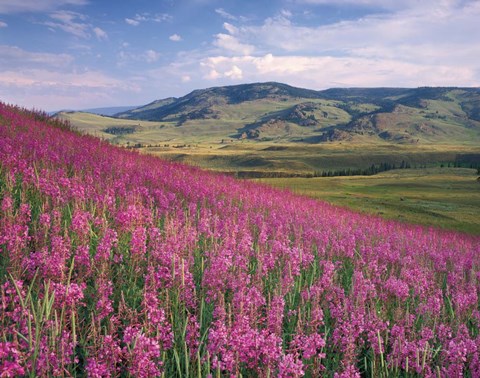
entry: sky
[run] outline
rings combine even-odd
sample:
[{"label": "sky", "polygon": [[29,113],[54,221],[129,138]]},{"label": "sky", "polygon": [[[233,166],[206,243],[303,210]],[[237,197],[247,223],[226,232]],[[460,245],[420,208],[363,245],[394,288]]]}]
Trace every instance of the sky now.
[{"label": "sky", "polygon": [[318,90],[336,87],[363,87],[480,86],[480,0],[179,0],[128,0],[122,1],[92,0],[0,0],[0,101],[46,111],[146,104],[158,99],[183,96],[195,89],[255,82],[276,81],[300,87]]}]

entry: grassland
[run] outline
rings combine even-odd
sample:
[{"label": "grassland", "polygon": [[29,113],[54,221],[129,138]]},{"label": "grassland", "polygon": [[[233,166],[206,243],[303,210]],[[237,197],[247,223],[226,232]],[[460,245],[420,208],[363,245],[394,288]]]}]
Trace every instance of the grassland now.
[{"label": "grassland", "polygon": [[[205,119],[189,120],[179,126],[175,120],[157,122],[111,118],[85,113],[62,113],[59,117],[69,120],[73,126],[80,130],[108,140],[112,143],[127,146],[141,146],[140,150],[145,153],[156,155],[169,160],[180,161],[212,170],[228,172],[263,172],[306,175],[327,170],[366,168],[373,164],[387,163],[400,165],[403,160],[413,166],[434,166],[441,162],[455,162],[466,154],[480,154],[476,138],[470,138],[469,142],[460,142],[453,138],[441,142],[397,143],[372,139],[367,135],[358,134],[355,141],[338,141],[322,143],[306,143],[291,141],[287,138],[265,141],[242,139],[235,137],[241,127],[253,122],[266,112],[276,110],[280,112],[294,102],[273,102],[266,100],[232,105],[226,105],[221,108],[222,116],[221,122],[215,119]],[[108,128],[131,129],[131,133],[108,133]],[[263,129],[264,135],[269,133],[281,135],[285,130],[276,129],[272,124],[272,130]],[[336,116],[339,122],[344,122],[339,112]],[[301,126],[289,126],[291,132]],[[329,114],[333,116],[333,110],[329,110]]]},{"label": "grassland", "polygon": [[348,147],[339,143],[318,145],[272,144],[258,144],[246,142],[242,144],[228,144],[223,146],[209,145],[202,145],[178,147],[144,148],[144,152],[151,153],[166,159],[180,161],[208,169],[239,174],[243,173],[248,177],[256,174],[305,175],[324,170],[350,168],[361,168],[384,162],[394,163],[399,165],[401,161],[408,161],[414,169],[398,169],[371,176],[325,177],[306,178],[298,177],[276,178],[266,178],[259,180],[270,185],[291,189],[295,192],[367,213],[377,214],[385,218],[461,231],[480,235],[480,184],[476,169],[457,168],[439,167],[441,162],[453,162],[467,154],[478,153],[478,149],[465,146],[393,146],[349,145]]},{"label": "grassland", "polygon": [[[289,108],[300,103],[302,99],[291,99],[283,101],[275,101],[268,98],[254,101],[246,101],[239,104],[227,104],[210,106],[210,111],[217,115],[213,118],[182,119],[182,114],[173,114],[160,121],[156,122],[139,119],[127,119],[108,117],[82,112],[60,112],[57,117],[68,121],[76,128],[81,131],[99,136],[119,145],[133,144],[152,145],[169,143],[182,144],[219,144],[225,141],[233,139],[238,140],[239,131],[247,125],[253,125],[259,120],[265,118],[265,120],[281,115]],[[311,101],[320,105],[316,112],[324,111],[329,113],[329,119],[324,118],[315,129],[320,129],[328,125],[345,123],[351,120],[349,114],[342,110],[335,107],[336,101],[320,100],[316,99]],[[293,123],[288,123],[285,130],[264,130],[262,135],[270,140],[279,140],[284,141],[290,138],[307,138],[312,136],[312,128],[301,127]],[[104,131],[110,127],[135,127],[135,133],[114,136]]]},{"label": "grassland", "polygon": [[296,193],[324,200],[334,204],[354,209],[361,212],[380,215],[384,218],[466,232],[474,234],[480,234],[480,220],[478,216],[480,208],[480,184],[476,170],[459,168],[428,168],[426,169],[408,169],[391,171],[372,176],[362,176],[319,178],[286,178],[260,179],[261,182],[278,187],[287,188]]},{"label": "grassland", "polygon": [[227,172],[256,172],[268,174],[304,175],[310,175],[328,170],[367,168],[373,164],[388,163],[400,165],[402,161],[408,162],[412,167],[421,166],[433,167],[443,162],[447,163],[461,160],[463,156],[470,154],[479,154],[479,149],[475,146],[449,145],[423,145],[375,144],[344,143],[340,142],[316,144],[290,143],[262,143],[245,140],[221,143],[178,144],[172,143],[156,147],[145,147],[140,150],[145,153],[152,154],[168,160],[180,161],[199,166],[206,169]]}]

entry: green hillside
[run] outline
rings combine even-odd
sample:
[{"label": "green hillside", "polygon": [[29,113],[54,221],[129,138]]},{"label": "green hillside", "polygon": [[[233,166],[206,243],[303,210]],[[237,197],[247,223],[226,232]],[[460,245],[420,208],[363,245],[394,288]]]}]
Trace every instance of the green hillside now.
[{"label": "green hillside", "polygon": [[[152,134],[152,143],[168,140],[192,143],[210,140],[213,144],[225,139],[285,142],[319,143],[337,141],[350,141],[368,143],[420,144],[424,143],[475,144],[480,140],[480,88],[339,88],[317,91],[292,87],[285,84],[271,82],[238,85],[196,90],[182,97],[158,100],[144,106],[117,114],[116,118],[125,120],[161,122],[164,126],[171,125],[178,129],[170,133],[164,133],[160,128],[157,136]],[[129,138],[122,138],[119,142],[145,140],[140,134],[146,132],[145,128],[137,128]],[[61,116],[71,120],[73,124],[82,127],[74,114]]]},{"label": "green hillside", "polygon": [[110,117],[75,112],[59,113],[58,117],[69,120],[77,129],[109,140],[113,143],[137,148],[166,158],[221,171],[278,173],[278,174],[306,175],[327,170],[352,169],[363,169],[384,163],[400,165],[402,161],[415,165],[437,166],[441,163],[454,163],[461,160],[463,165],[470,163],[476,166],[480,149],[480,88],[340,88],[317,91],[308,90],[277,83],[257,83],[197,90],[183,97],[158,100],[144,106]]}]

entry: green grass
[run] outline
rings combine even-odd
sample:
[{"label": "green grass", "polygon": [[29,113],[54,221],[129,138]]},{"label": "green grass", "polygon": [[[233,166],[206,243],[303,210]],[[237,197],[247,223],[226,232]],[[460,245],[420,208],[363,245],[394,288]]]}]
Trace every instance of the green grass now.
[{"label": "green grass", "polygon": [[334,204],[351,208],[362,212],[374,214],[390,219],[460,231],[476,234],[480,234],[480,220],[478,216],[480,209],[480,184],[477,180],[476,170],[459,168],[431,168],[427,169],[415,169],[395,170],[372,176],[361,176],[322,178],[315,178],[261,179],[260,181],[277,187],[288,188],[297,193],[324,200]]},{"label": "green grass", "polygon": [[[217,144],[224,140],[229,140],[238,134],[238,130],[249,124],[254,123],[268,114],[283,111],[297,104],[305,101],[305,99],[290,99],[286,101],[277,101],[270,99],[263,99],[254,101],[247,101],[237,104],[228,104],[212,107],[213,111],[218,111],[219,119],[198,119],[188,120],[178,126],[177,121],[181,114],[172,114],[167,121],[155,122],[136,120],[121,119],[80,112],[61,112],[58,117],[67,120],[75,127],[81,131],[107,139],[116,144],[159,144],[163,143],[212,144]],[[334,106],[335,101],[321,100],[314,100],[310,102],[322,103],[321,109],[329,113],[329,118],[325,120],[329,125],[344,123],[350,120],[348,113]],[[292,130],[279,138],[287,139],[294,137],[311,136],[313,129],[303,128],[293,124],[288,124]],[[134,133],[117,137],[104,132],[107,127],[135,126],[139,127]]]},{"label": "green grass", "polygon": [[[324,131],[333,128],[340,130],[355,117],[346,111],[363,112],[378,110],[377,106],[367,103],[347,103],[333,100],[290,98],[285,100],[261,99],[234,104],[211,105],[209,109],[215,113],[215,117],[203,119],[194,113],[203,109],[191,108],[193,119],[186,119],[183,112],[170,114],[161,122],[154,122],[113,118],[79,112],[62,112],[58,117],[69,120],[79,130],[108,139],[116,144],[158,144],[162,143],[219,144],[223,140],[233,139],[238,143],[243,130],[254,128],[260,131],[260,141],[286,143],[302,141],[309,142],[318,141]],[[357,119],[358,125],[344,135],[344,143],[367,144],[380,146],[390,139],[395,144],[431,145],[435,144],[452,145],[470,145],[473,149],[478,143],[480,123],[473,120],[468,120],[458,101],[425,100],[422,107],[411,107],[399,105],[391,112],[379,113],[373,118],[369,117]],[[315,103],[316,107],[311,113],[318,122],[315,126],[303,126],[292,121],[289,116],[294,106],[301,103]],[[106,127],[136,126],[135,132],[118,137],[104,132]],[[380,137],[381,132],[388,133]]]},{"label": "green grass", "polygon": [[168,147],[143,148],[142,151],[170,160],[182,161],[211,170],[232,172],[245,171],[270,172],[281,172],[294,175],[305,175],[328,170],[335,170],[353,168],[367,168],[374,164],[386,162],[400,165],[402,161],[409,162],[412,167],[425,165],[432,166],[441,162],[454,162],[460,154],[479,153],[478,148],[465,146],[433,145],[418,146],[385,144],[381,145],[345,143],[305,144],[295,143],[261,143],[250,141],[233,141],[229,139],[224,143],[200,143],[180,148],[174,143],[170,143]]}]

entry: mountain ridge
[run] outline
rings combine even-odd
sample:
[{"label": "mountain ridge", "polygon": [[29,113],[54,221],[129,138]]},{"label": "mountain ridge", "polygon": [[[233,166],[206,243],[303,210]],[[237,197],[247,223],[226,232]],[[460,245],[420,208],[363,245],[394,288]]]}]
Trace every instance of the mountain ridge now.
[{"label": "mountain ridge", "polygon": [[184,136],[194,129],[194,134],[224,138],[315,143],[338,141],[349,141],[407,143],[435,143],[453,140],[459,142],[480,141],[480,88],[473,87],[365,88],[332,88],[320,91],[295,87],[278,82],[266,82],[216,87],[195,90],[182,97],[168,97],[125,112],[114,114],[117,119],[136,121],[154,121],[176,126]]}]

